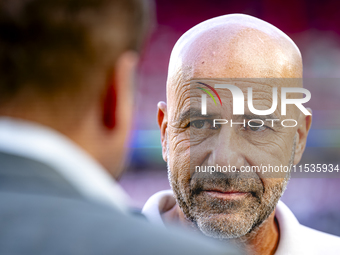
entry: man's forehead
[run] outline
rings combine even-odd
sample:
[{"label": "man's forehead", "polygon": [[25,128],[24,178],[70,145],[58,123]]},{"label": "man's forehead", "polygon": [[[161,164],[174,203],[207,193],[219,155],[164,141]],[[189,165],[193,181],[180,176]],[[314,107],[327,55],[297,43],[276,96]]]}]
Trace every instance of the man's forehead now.
[{"label": "man's forehead", "polygon": [[261,95],[266,96],[270,96],[271,99],[273,95],[273,89],[276,88],[279,98],[280,96],[282,87],[302,87],[302,79],[298,78],[230,78],[232,79],[226,78],[225,79],[219,78],[200,78],[198,79],[192,79],[187,82],[183,80],[173,87],[174,101],[186,100],[188,97],[193,98],[201,94],[202,90],[204,91],[206,89],[211,90],[216,96],[220,95],[221,97],[228,98],[232,97],[232,93],[229,89],[221,88],[220,89],[220,85],[231,85],[235,86],[241,90],[245,97],[246,101],[249,88],[251,88],[253,96]]},{"label": "man's forehead", "polygon": [[183,49],[181,56],[181,68],[183,72],[190,71],[189,75],[193,78],[202,77],[229,78],[265,78],[274,77],[278,78],[285,77],[301,77],[300,58],[298,52],[293,52],[294,49],[281,38],[274,37],[263,32],[252,28],[243,27],[231,34],[224,31],[228,28],[214,28],[203,33],[189,43],[187,48]]},{"label": "man's forehead", "polygon": [[167,90],[169,102],[170,97],[176,97],[185,90],[191,79],[206,77],[207,78],[275,78],[302,77],[302,66],[301,55],[295,44],[285,35],[280,30],[265,22],[249,16],[241,15],[233,15],[229,19],[226,14],[224,22],[214,22],[213,19],[202,23],[190,30],[177,42],[172,53],[169,68]]},{"label": "man's forehead", "polygon": [[202,33],[186,44],[178,55],[175,63],[170,63],[168,79],[168,86],[174,85],[174,81],[180,79],[187,81],[190,79],[207,77],[206,78],[302,78],[302,63],[300,53],[287,40],[266,34],[264,32],[250,28],[241,28],[236,32],[231,34],[224,31],[228,29],[216,27]]},{"label": "man's forehead", "polygon": [[[208,79],[193,79],[188,83],[184,83],[175,90],[173,100],[168,102],[170,119],[174,120],[178,119],[181,113],[196,107],[198,109],[201,107],[202,95],[206,94],[209,109],[217,111],[222,111],[225,113],[232,112],[232,104],[234,100],[234,96],[229,88],[223,88],[219,85],[231,85],[237,87],[242,93],[244,100],[245,111],[249,113],[248,104],[248,97],[251,93],[251,102],[255,109],[262,110],[266,110],[271,108],[273,104],[274,95],[278,102],[278,106],[275,112],[277,116],[280,116],[281,102],[281,87],[302,87],[302,79],[294,78],[289,78],[285,79],[281,78],[271,78],[227,79]],[[296,98],[302,95],[299,94],[292,93],[287,95],[287,98]]]}]

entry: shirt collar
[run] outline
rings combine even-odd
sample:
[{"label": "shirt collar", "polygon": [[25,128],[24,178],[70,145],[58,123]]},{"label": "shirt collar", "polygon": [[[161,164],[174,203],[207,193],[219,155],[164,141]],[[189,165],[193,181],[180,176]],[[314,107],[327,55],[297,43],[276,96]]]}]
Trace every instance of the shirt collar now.
[{"label": "shirt collar", "polygon": [[85,151],[67,137],[50,128],[35,123],[7,117],[0,117],[0,151],[33,159],[46,164],[50,166],[72,184],[81,194],[89,199],[112,206],[124,212],[128,211],[126,203],[130,200],[127,195],[115,180],[108,174],[106,170]]},{"label": "shirt collar", "polygon": [[309,247],[304,243],[305,239],[302,237],[300,232],[301,226],[300,224],[290,209],[281,201],[279,201],[276,207],[275,216],[277,220],[279,225],[280,237],[279,244],[277,249],[275,255],[296,254],[313,254],[312,250],[309,253]]},{"label": "shirt collar", "polygon": [[172,207],[176,205],[176,201],[173,195],[173,191],[171,190],[164,190],[156,193],[149,198],[143,207],[142,212],[149,221],[150,222],[157,224],[161,226],[165,227],[163,220],[161,215],[165,212],[166,212],[165,207],[166,203],[167,205],[171,204],[173,206]]}]

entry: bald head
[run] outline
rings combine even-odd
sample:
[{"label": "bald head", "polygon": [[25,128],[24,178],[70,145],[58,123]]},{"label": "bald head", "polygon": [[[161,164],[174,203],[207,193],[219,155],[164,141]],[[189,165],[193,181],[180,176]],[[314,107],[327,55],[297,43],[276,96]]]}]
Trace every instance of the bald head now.
[{"label": "bald head", "polygon": [[188,81],[194,78],[302,78],[302,61],[300,52],[298,48],[290,38],[277,28],[266,22],[248,15],[238,14],[231,14],[218,17],[202,22],[189,30],[179,39],[173,49],[170,60],[167,86],[171,87],[181,80]]},{"label": "bald head", "polygon": [[[184,34],[177,42],[171,54],[167,86],[167,103],[159,102],[158,121],[160,127],[164,161],[168,163],[169,179],[179,207],[184,217],[193,223],[206,235],[221,238],[246,237],[250,232],[253,239],[260,227],[264,231],[260,236],[269,237],[273,234],[264,229],[275,229],[274,209],[286,186],[289,176],[285,172],[272,178],[266,174],[253,173],[249,176],[240,170],[245,167],[274,166],[290,166],[299,162],[302,156],[311,122],[311,115],[305,115],[294,105],[288,105],[287,113],[281,113],[280,89],[288,87],[302,87],[302,62],[299,50],[292,40],[276,27],[251,16],[236,14],[214,18],[197,25]],[[233,166],[236,172],[209,174],[207,169],[201,172],[198,168],[211,166]],[[228,193],[228,189],[247,196],[231,197],[220,193]],[[238,109],[243,109],[241,113],[234,114],[234,102],[239,101]],[[297,124],[291,127],[280,125],[285,121],[293,121]],[[289,93],[288,98],[302,97],[302,93]],[[270,115],[253,113],[258,110],[263,111],[269,109]],[[271,120],[281,124],[264,124]],[[222,86],[233,86],[234,91],[228,88]],[[263,243],[257,239],[253,243]]]}]

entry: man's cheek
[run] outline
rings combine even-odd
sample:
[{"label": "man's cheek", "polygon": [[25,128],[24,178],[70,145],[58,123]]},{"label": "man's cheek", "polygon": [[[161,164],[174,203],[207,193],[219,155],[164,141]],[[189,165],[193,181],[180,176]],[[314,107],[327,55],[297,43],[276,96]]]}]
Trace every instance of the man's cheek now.
[{"label": "man's cheek", "polygon": [[271,153],[272,157],[278,158],[283,162],[288,158],[286,157],[290,157],[290,152],[291,152],[294,141],[294,136],[295,132],[294,129],[288,129],[290,130],[285,130],[277,134],[273,140],[269,143],[268,142],[268,146],[263,149],[267,149],[265,150]]},{"label": "man's cheek", "polygon": [[281,149],[276,146],[270,146],[266,147],[261,148],[255,147],[247,151],[249,152],[245,155],[247,164],[250,166],[242,168],[245,171],[252,168],[256,170],[256,174],[262,179],[273,178],[281,178],[285,176],[285,173],[281,169],[288,164],[284,154]]},{"label": "man's cheek", "polygon": [[293,145],[287,141],[292,141],[292,138],[287,134],[283,132],[282,132],[274,136],[271,140],[260,146],[256,146],[256,150],[261,151],[262,154],[268,156],[273,159],[278,160],[284,163],[285,160],[287,155],[291,155],[288,153],[291,149],[291,145]]},{"label": "man's cheek", "polygon": [[171,149],[170,147],[171,169],[172,173],[175,178],[176,178],[178,183],[184,183],[189,182],[190,176],[190,146],[189,141],[185,140],[176,140],[172,147]]},{"label": "man's cheek", "polygon": [[190,150],[190,156],[188,160],[190,161],[190,173],[192,177],[195,173],[197,174],[198,169],[203,165],[204,165],[205,161],[207,161],[210,150],[207,150],[207,147],[202,144],[201,144],[197,146],[195,146],[191,145]]}]

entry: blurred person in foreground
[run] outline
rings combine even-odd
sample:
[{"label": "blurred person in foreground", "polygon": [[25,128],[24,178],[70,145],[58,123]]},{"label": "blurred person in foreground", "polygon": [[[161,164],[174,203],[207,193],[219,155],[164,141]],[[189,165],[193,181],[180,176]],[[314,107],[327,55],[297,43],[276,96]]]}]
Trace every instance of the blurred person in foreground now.
[{"label": "blurred person in foreground", "polygon": [[[216,91],[222,99],[221,105],[215,106],[212,99],[207,100],[207,116],[201,115],[201,90],[189,86],[194,82],[207,90],[225,79],[223,83],[236,84],[244,92],[250,86],[254,92],[254,108],[263,110],[271,107],[273,99],[272,87],[293,87],[302,86],[302,61],[300,51],[291,39],[277,28],[266,22],[247,15],[233,14],[218,17],[202,22],[185,33],[177,42],[171,54],[167,84],[167,103],[162,102],[158,103],[158,122],[160,127],[163,156],[168,165],[168,175],[172,190],[158,192],[150,198],[143,208],[143,212],[149,220],[165,225],[175,223],[193,228],[208,236],[224,240],[231,240],[252,254],[340,254],[340,238],[308,228],[299,224],[292,212],[279,200],[283,193],[290,178],[289,174],[278,178],[269,178],[260,173],[245,174],[240,171],[244,166],[280,165],[287,166],[299,163],[305,148],[307,136],[311,125],[311,115],[302,113],[299,109],[295,108],[287,112],[287,119],[297,120],[297,125],[292,128],[254,124],[241,125],[240,117],[247,120],[264,118],[260,116],[247,117],[247,112],[242,116],[232,115],[233,102],[230,91],[217,88]],[[200,173],[193,170],[193,166],[233,166],[238,170],[234,173]],[[210,116],[218,116],[213,119],[226,119],[238,122],[236,126],[222,125],[214,126]],[[277,108],[274,119],[282,120],[284,116]],[[202,78],[206,79],[207,86],[203,87]]]},{"label": "blurred person in foreground", "polygon": [[222,247],[175,231],[171,233],[147,224],[145,219],[133,217],[126,204],[128,198],[112,177],[116,178],[121,174],[126,142],[132,119],[134,80],[139,51],[149,26],[150,9],[147,2],[136,0],[9,0],[0,2],[0,219],[0,254],[206,254],[229,254],[227,245]]}]

